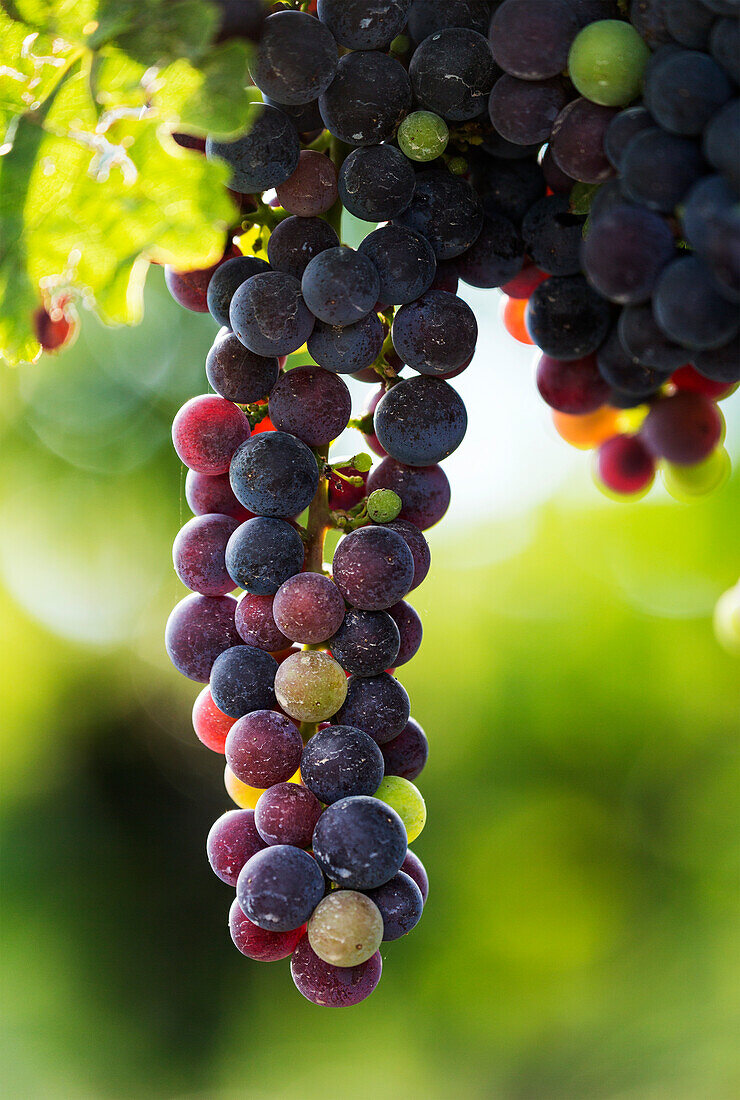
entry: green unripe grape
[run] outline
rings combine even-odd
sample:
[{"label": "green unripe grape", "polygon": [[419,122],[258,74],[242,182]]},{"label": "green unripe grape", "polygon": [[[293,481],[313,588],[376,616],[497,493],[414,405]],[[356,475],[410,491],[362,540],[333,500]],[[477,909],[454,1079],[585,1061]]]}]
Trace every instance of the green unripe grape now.
[{"label": "green unripe grape", "polygon": [[380,948],[384,929],[383,919],[379,909],[371,899],[359,892],[348,890],[335,890],[320,901],[309,920],[307,929],[309,942],[315,953],[326,963],[340,967],[353,967],[366,961]]},{"label": "green unripe grape", "polygon": [[449,132],[446,122],[438,115],[429,111],[419,110],[407,115],[401,123],[398,132],[398,143],[401,150],[409,159],[420,162],[432,161],[443,153],[449,140]]},{"label": "green unripe grape", "polygon": [[290,655],[278,668],[275,679],[275,693],[278,703],[289,716],[300,721],[317,722],[327,719],[336,713],[344,702],[347,692],[347,680],[344,669],[326,652],[309,650]]},{"label": "green unripe grape", "polygon": [[714,624],[715,634],[720,644],[731,654],[740,656],[740,580],[735,586],[722,594],[716,605],[714,615]]},{"label": "green unripe grape", "polygon": [[571,47],[568,60],[569,77],[581,95],[597,104],[605,106],[621,106],[629,103],[640,94],[645,66],[651,52],[631,23],[618,20],[602,20],[587,25],[578,33]]},{"label": "green unripe grape", "polygon": [[458,156],[450,159],[447,165],[449,171],[454,175],[464,175],[468,170],[469,165],[465,158]]},{"label": "green unripe grape", "polygon": [[662,471],[663,480],[666,488],[672,497],[683,502],[688,502],[711,493],[720,487],[728,479],[731,468],[731,460],[724,447],[719,446],[703,462],[690,466],[678,465],[666,463]]},{"label": "green unripe grape", "polygon": [[407,832],[408,842],[412,843],[421,833],[426,823],[426,808],[424,800],[418,788],[404,777],[388,775],[384,778],[374,796],[394,809],[403,822]]},{"label": "green unripe grape", "polygon": [[391,489],[379,489],[373,491],[369,496],[367,502],[367,512],[370,519],[377,523],[387,523],[397,518],[402,508],[401,498]]}]

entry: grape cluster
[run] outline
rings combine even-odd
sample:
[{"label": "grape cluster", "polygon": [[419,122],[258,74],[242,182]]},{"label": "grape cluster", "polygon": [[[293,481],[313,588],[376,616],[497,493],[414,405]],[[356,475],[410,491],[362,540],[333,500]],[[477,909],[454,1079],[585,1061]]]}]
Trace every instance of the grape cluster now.
[{"label": "grape cluster", "polygon": [[538,345],[537,384],[561,436],[579,448],[596,448],[595,478],[610,496],[633,499],[649,491],[659,463],[668,492],[684,501],[712,490],[727,476],[730,461],[722,446],[724,423],[716,403],[733,392],[740,377],[740,171],[740,101],[738,97],[738,5],[732,0],[633,0],[627,21],[616,3],[567,0],[506,0],[495,9],[489,30],[494,57],[503,70],[490,96],[490,118],[499,136],[517,144],[548,142],[538,155],[549,192],[527,211],[520,226],[528,257],[524,267],[504,289],[504,325],[517,340]]},{"label": "grape cluster", "polygon": [[[167,651],[180,673],[205,684],[192,713],[197,737],[226,758],[225,786],[235,805],[210,830],[207,853],[216,874],[237,889],[229,924],[236,947],[253,960],[291,957],[292,978],[302,994],[319,1005],[354,1005],[375,989],[381,973],[380,944],[409,932],[420,918],[428,887],[424,868],[408,847],[424,826],[426,811],[415,781],[427,761],[427,741],[395,672],[415,655],[422,639],[421,621],[405,597],[424,580],[431,562],[424,531],[444,517],[451,496],[441,463],[463,442],[466,408],[450,381],[470,365],[478,339],[475,314],[457,292],[460,283],[505,291],[504,323],[519,340],[540,345],[537,383],[562,435],[579,447],[598,446],[598,474],[610,491],[632,497],[646,490],[660,458],[677,493],[699,493],[722,472],[722,420],[716,405],[738,378],[730,257],[737,198],[730,159],[710,154],[708,133],[736,99],[727,64],[687,42],[654,53],[611,0],[320,0],[312,7],[279,5],[260,23],[251,79],[262,94],[244,134],[231,141],[206,139],[202,152],[227,163],[241,222],[229,232],[222,261],[206,272],[165,272],[170,292],[184,307],[210,314],[220,327],[205,363],[212,392],[189,400],[173,421],[174,449],[187,468],[186,497],[194,515],[174,540],[174,569],[191,592],[173,611],[166,630]],[[691,94],[657,76],[687,54],[717,68],[718,79]],[[330,462],[329,446],[349,425],[360,430],[379,464],[367,452]],[[645,136],[683,154],[626,172]],[[352,421],[348,376],[376,384],[361,418]],[[638,4],[640,14],[667,7],[678,42],[694,6]],[[341,241],[342,211],[368,224],[356,250]],[[700,130],[676,133],[677,96],[682,114],[703,119]],[[707,1],[708,43],[718,22],[736,22]],[[341,533],[332,562],[324,562],[324,535],[332,528]]]}]

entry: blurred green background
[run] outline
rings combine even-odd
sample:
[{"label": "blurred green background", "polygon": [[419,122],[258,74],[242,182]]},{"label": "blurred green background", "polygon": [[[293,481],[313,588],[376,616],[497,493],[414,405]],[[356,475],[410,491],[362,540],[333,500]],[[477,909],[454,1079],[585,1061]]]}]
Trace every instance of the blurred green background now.
[{"label": "blurred green background", "polygon": [[[163,623],[182,590],[170,567],[170,543],[187,516],[182,475],[169,443],[169,421],[182,400],[204,389],[202,363],[213,332],[209,319],[183,314],[152,273],[144,326],[110,332],[85,314],[78,343],[56,358],[2,374],[0,509],[0,604],[3,644],[2,753],[3,1037],[4,1095],[15,1098],[148,1098],[409,1097],[526,1100],[726,1100],[740,1096],[738,850],[740,664],[717,647],[710,625],[713,602],[737,579],[740,544],[739,476],[708,500],[687,508],[656,494],[638,505],[605,504],[587,484],[588,456],[576,455],[578,472],[529,507],[501,513],[487,507],[486,485],[512,472],[476,462],[481,502],[432,532],[433,573],[411,599],[425,618],[425,646],[400,674],[431,743],[431,760],[420,781],[430,810],[428,828],[415,845],[433,881],[424,920],[409,938],[386,946],[383,982],[369,1001],[347,1012],[317,1009],[295,993],[286,961],[268,967],[246,961],[233,949],[225,923],[232,892],[208,870],[202,846],[212,820],[227,807],[220,760],[195,741],[188,712],[199,687],[176,676],[162,650]],[[506,371],[504,359],[488,364],[484,347],[472,369]]]}]

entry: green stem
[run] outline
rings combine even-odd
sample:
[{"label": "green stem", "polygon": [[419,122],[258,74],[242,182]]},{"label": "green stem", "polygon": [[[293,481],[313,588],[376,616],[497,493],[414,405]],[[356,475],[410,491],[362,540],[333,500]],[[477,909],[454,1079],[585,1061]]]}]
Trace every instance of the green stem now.
[{"label": "green stem", "polygon": [[[328,480],[322,469],[317,491],[309,509],[306,531],[306,571],[319,573],[323,572],[323,557],[325,537],[330,520],[330,515],[328,503]],[[317,457],[320,465],[325,465],[328,455],[328,446],[317,449]]]},{"label": "green stem", "polygon": [[[338,174],[348,153],[348,148],[336,138],[331,136],[329,144],[329,154]],[[341,242],[342,203],[339,197],[334,204],[324,216],[329,223],[334,229]]]}]

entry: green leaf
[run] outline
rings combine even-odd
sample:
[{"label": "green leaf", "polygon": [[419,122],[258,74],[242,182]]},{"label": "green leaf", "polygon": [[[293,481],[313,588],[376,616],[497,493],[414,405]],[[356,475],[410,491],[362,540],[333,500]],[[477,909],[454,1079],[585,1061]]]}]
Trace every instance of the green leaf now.
[{"label": "green leaf", "polygon": [[245,126],[251,97],[247,88],[247,67],[250,53],[244,42],[231,42],[212,48],[200,69],[195,69],[184,60],[178,60],[159,73],[156,79],[153,101],[164,114],[176,121],[178,127],[186,131],[227,137],[243,130]]},{"label": "green leaf", "polygon": [[225,188],[229,168],[176,145],[162,130],[155,112],[137,118],[111,116],[102,129],[84,69],[69,78],[60,90],[41,128],[37,119],[22,118],[12,151],[0,160],[0,213],[3,229],[3,250],[0,256],[0,346],[7,361],[32,358],[39,350],[32,331],[32,315],[40,299],[39,286],[51,291],[76,286],[87,299],[109,323],[131,323],[140,319],[143,284],[149,258],[185,269],[208,267],[222,256],[227,226],[234,223],[235,210]]},{"label": "green leaf", "polygon": [[4,0],[3,9],[12,21],[25,24],[31,30],[40,31],[51,39],[59,37],[80,45],[95,27],[96,13],[99,0]]},{"label": "green leaf", "polygon": [[60,39],[37,33],[25,24],[13,21],[0,11],[0,145],[12,137],[12,128],[16,119],[25,112],[37,110],[61,79],[66,68],[76,55],[76,48]]},{"label": "green leaf", "polygon": [[201,0],[99,0],[97,7],[98,26],[88,40],[92,49],[111,42],[146,67],[165,65],[180,58],[197,60],[206,54],[218,27],[219,17],[216,7]]}]

